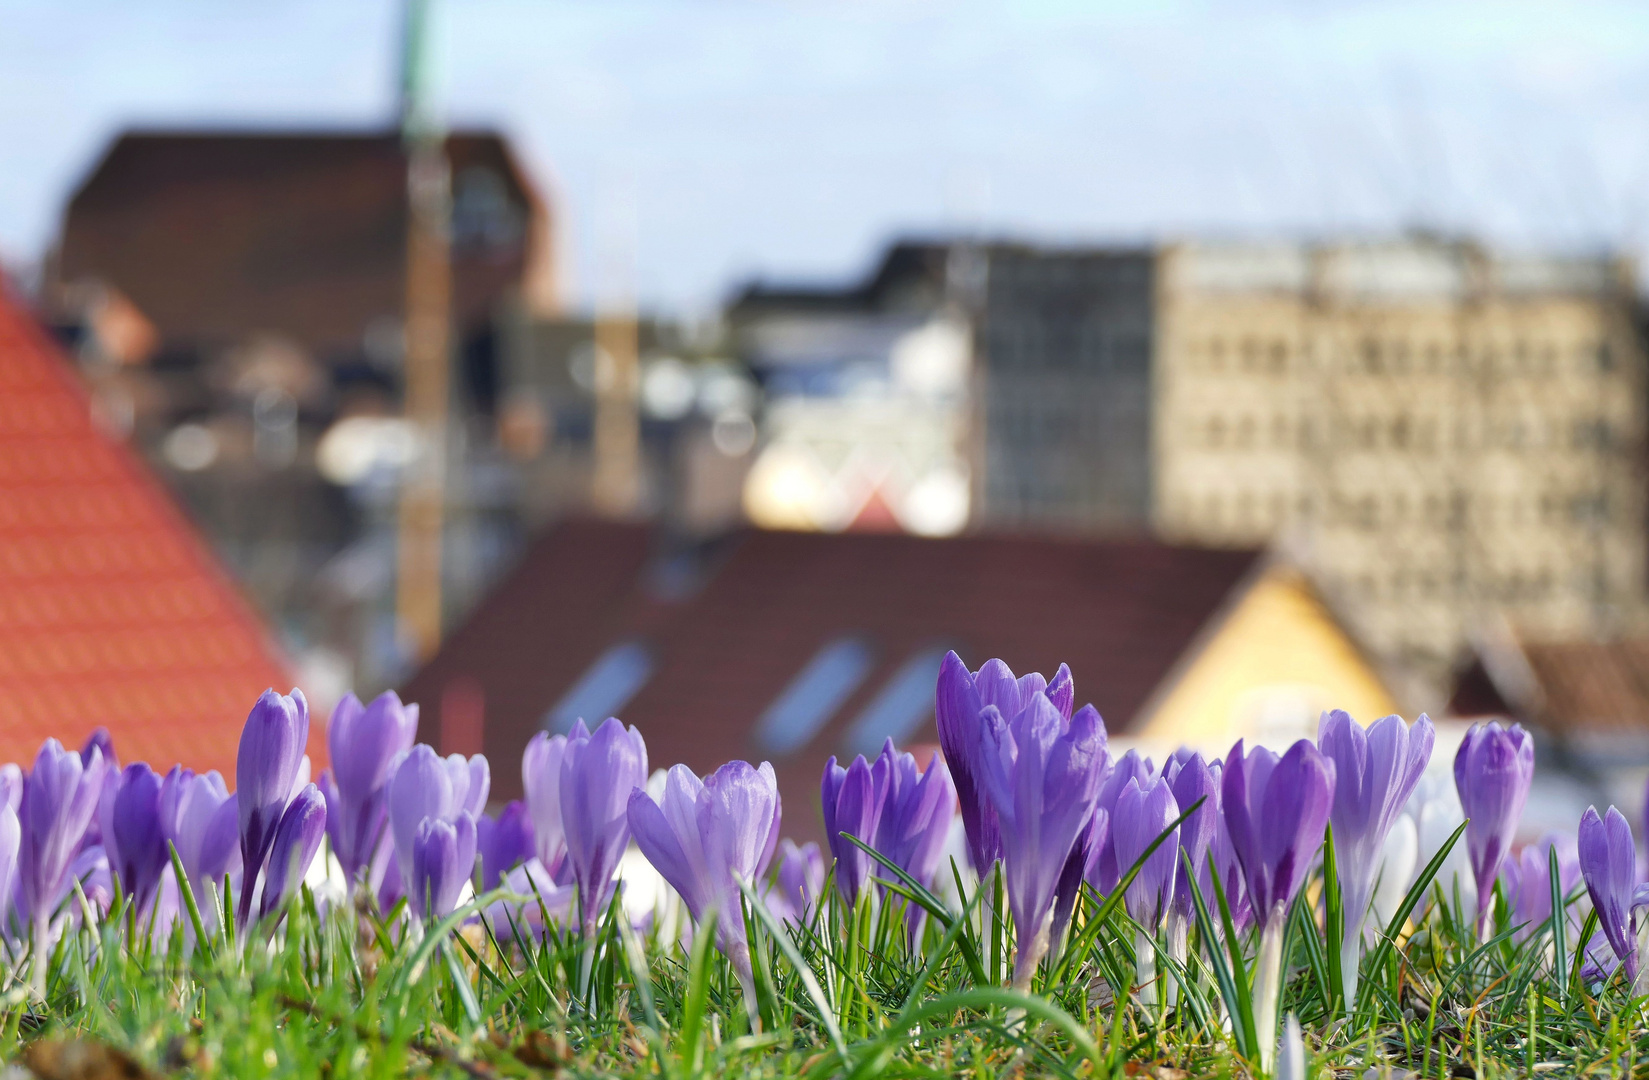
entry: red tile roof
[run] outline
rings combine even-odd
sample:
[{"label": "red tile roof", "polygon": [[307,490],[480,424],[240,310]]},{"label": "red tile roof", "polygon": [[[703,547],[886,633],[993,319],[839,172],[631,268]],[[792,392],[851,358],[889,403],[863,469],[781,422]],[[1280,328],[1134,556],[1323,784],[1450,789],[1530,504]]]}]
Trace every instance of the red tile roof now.
[{"label": "red tile roof", "polygon": [[[1019,671],[1052,671],[1063,660],[1074,668],[1079,702],[1094,702],[1114,732],[1124,731],[1196,635],[1259,562],[1257,552],[1182,548],[1146,541],[1093,542],[998,536],[933,539],[869,533],[835,535],[749,531],[728,538],[705,559],[703,586],[683,597],[670,586],[680,564],[656,557],[660,539],[642,526],[573,521],[549,531],[402,692],[424,709],[423,739],[444,742],[442,700],[457,686],[467,707],[459,727],[470,733],[478,710],[498,799],[520,794],[519,754],[548,711],[601,653],[620,641],[643,640],[655,657],[651,677],[619,714],[645,734],[653,768],[684,762],[702,774],[732,758],[774,758],[792,836],[818,835],[817,783],[825,758],[842,752],[846,727],[900,666],[920,649],[952,644],[972,666],[999,655]],[[861,636],[875,651],[874,669],[805,747],[782,758],[765,753],[753,735],[758,717],[823,646],[846,635]],[[906,742],[914,746],[935,741],[931,714]]]},{"label": "red tile roof", "polygon": [[[109,727],[122,760],[219,769],[231,783],[240,730],[255,696],[269,686],[290,687],[290,676],[250,607],[242,600],[182,513],[133,452],[94,424],[90,401],[57,348],[0,284],[0,760],[28,765],[47,736],[77,747],[97,725]],[[311,755],[324,754],[324,739],[311,737]]]}]

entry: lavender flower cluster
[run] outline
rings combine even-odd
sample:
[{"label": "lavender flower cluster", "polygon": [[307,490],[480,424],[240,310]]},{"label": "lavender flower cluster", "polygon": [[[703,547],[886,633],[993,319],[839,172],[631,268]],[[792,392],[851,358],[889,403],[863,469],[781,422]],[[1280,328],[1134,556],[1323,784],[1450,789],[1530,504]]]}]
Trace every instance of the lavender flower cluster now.
[{"label": "lavender flower cluster", "polygon": [[[779,919],[802,923],[818,910],[827,873],[818,846],[781,842],[782,807],[772,765],[733,761],[702,778],[680,764],[650,779],[644,738],[617,720],[532,739],[521,760],[524,800],[486,813],[492,778],[485,757],[443,756],[415,740],[419,710],[387,692],[365,706],[352,695],[339,704],[326,731],[332,767],[309,783],[307,702],[299,691],[261,695],[242,730],[233,794],[218,773],[119,764],[105,732],[75,753],[48,739],[28,772],[0,766],[0,917],[14,938],[32,938],[37,988],[52,940],[85,912],[127,899],[138,923],[171,934],[186,887],[215,931],[231,916],[238,934],[277,918],[327,840],[347,888],[390,910],[400,899],[421,924],[451,916],[468,892],[516,898],[506,911],[529,924],[544,913],[589,941],[614,898],[631,841],[700,924],[715,914],[715,942],[747,985],[753,976],[741,891],[751,887]],[[1435,743],[1431,720],[1388,716],[1365,728],[1343,712],[1324,713],[1316,742],[1301,739],[1281,754],[1239,740],[1222,761],[1181,749],[1159,767],[1134,751],[1112,756],[1103,719],[1091,704],[1078,709],[1071,671],[1017,676],[998,659],[971,671],[951,652],[937,677],[936,719],[943,756],[924,769],[889,741],[875,760],[827,763],[820,795],[837,890],[849,905],[881,902],[898,869],[923,886],[937,887],[951,823],[959,814],[968,861],[979,878],[999,872],[1018,935],[1012,985],[1026,991],[1038,966],[1061,949],[1083,884],[1103,897],[1119,889],[1137,934],[1141,1001],[1157,1002],[1156,945],[1185,961],[1198,898],[1224,897],[1237,930],[1260,928],[1254,995],[1259,1031],[1276,1032],[1282,932],[1331,824],[1346,927],[1342,965],[1347,1003],[1355,998],[1360,954],[1424,850],[1436,851],[1438,793],[1422,782]],[[1524,932],[1551,917],[1547,851],[1558,850],[1563,890],[1583,879],[1608,945],[1631,981],[1639,978],[1638,914],[1649,903],[1626,818],[1587,810],[1572,849],[1559,837],[1511,854],[1534,769],[1533,741],[1520,727],[1474,726],[1454,759],[1455,816],[1467,819],[1463,886],[1475,894],[1480,933],[1489,936],[1497,879]],[[911,904],[907,928],[917,938],[925,912]]]}]

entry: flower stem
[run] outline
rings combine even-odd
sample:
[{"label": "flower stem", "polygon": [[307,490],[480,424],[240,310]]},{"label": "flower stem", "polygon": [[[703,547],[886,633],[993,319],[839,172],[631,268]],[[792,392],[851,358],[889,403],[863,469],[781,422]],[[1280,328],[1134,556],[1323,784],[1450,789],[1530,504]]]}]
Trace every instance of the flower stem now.
[{"label": "flower stem", "polygon": [[1154,940],[1149,933],[1142,929],[1136,932],[1135,946],[1136,962],[1136,981],[1138,985],[1138,1001],[1148,1012],[1153,1013],[1158,1002],[1158,994],[1156,980],[1156,949]]},{"label": "flower stem", "polygon": [[1012,989],[1025,993],[1029,993],[1036,968],[1049,949],[1053,913],[1051,908],[1040,921],[1036,930],[1027,940],[1019,941],[1015,961]]},{"label": "flower stem", "polygon": [[1280,903],[1275,906],[1262,931],[1253,984],[1253,1007],[1262,1073],[1270,1074],[1275,1060],[1277,1047],[1277,1016],[1281,989],[1282,943],[1286,922],[1287,904]]}]

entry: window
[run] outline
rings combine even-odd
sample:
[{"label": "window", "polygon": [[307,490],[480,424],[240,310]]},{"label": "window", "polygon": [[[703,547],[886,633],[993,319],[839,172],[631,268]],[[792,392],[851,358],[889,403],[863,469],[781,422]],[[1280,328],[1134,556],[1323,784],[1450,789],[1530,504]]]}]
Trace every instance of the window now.
[{"label": "window", "polygon": [[602,653],[554,706],[546,712],[541,725],[547,731],[565,734],[582,718],[592,728],[608,717],[617,715],[642,687],[652,672],[653,660],[650,652],[642,642],[630,641],[615,645]]},{"label": "window", "polygon": [[852,723],[847,733],[845,752],[873,757],[890,737],[897,746],[910,737],[924,720],[933,713],[935,689],[944,649],[932,648],[916,653],[900,667]]},{"label": "window", "polygon": [[871,668],[873,657],[868,645],[858,638],[844,637],[828,643],[806,664],[762,714],[757,723],[757,738],[766,749],[775,754],[789,754],[804,747],[863,681]]}]

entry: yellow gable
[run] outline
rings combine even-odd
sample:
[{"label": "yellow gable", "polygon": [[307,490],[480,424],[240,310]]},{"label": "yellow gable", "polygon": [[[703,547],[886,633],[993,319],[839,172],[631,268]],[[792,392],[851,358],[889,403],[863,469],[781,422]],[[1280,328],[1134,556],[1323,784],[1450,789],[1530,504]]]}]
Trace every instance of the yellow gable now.
[{"label": "yellow gable", "polygon": [[1315,738],[1320,713],[1326,709],[1343,708],[1363,724],[1398,710],[1397,702],[1373,665],[1297,571],[1274,564],[1263,571],[1204,632],[1140,713],[1127,738],[1114,741],[1165,754],[1181,744],[1222,756],[1239,737],[1280,749],[1301,737]]}]

